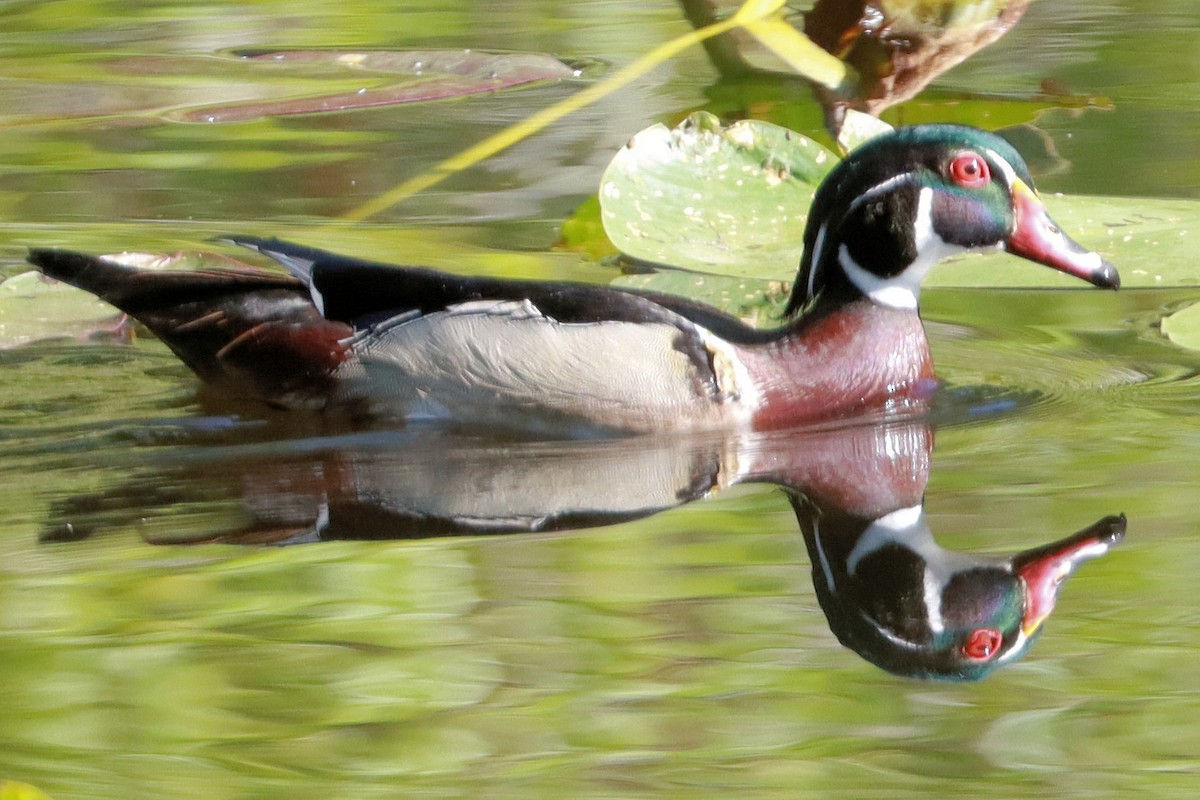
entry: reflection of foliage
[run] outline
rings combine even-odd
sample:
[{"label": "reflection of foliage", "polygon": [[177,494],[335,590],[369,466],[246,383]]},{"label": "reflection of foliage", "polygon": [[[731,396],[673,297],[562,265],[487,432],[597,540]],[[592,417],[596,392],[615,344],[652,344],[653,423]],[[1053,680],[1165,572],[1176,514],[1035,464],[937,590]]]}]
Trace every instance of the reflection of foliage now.
[{"label": "reflection of foliage", "polygon": [[[749,25],[745,30],[789,68],[782,78],[797,75],[811,82],[827,114],[827,125],[835,138],[840,132],[845,109],[854,109],[877,115],[892,105],[912,98],[937,76],[1002,36],[1021,18],[1030,0],[819,0],[804,16],[804,34],[777,18],[761,24],[762,32]],[[705,44],[714,65],[724,78],[743,80],[752,75],[773,72],[752,67],[733,31]],[[713,0],[679,0],[693,25],[711,25],[717,18]],[[830,54],[841,67],[841,75],[826,61]]]},{"label": "reflection of foliage", "polygon": [[387,80],[382,86],[283,98],[263,98],[181,110],[174,115],[183,121],[212,123],[239,122],[273,116],[335,112],[407,103],[456,98],[570,77],[575,73],[571,67],[549,56],[534,54],[495,54],[466,51],[378,51],[356,52],[330,50],[326,51],[268,51],[242,54],[242,60],[252,68],[267,65],[277,73],[281,67],[324,67],[332,70],[341,82],[352,71],[360,73],[358,79]]},{"label": "reflection of foliage", "polygon": [[916,95],[934,78],[1004,35],[1022,16],[1031,0],[854,0],[819,0],[805,16],[805,32],[822,48],[846,62],[855,72],[859,81],[852,94],[822,95],[823,102],[832,106],[856,108],[874,114]]},{"label": "reflection of foliage", "polygon": [[361,220],[373,216],[420,191],[427,189],[454,173],[471,166],[540,131],[550,124],[615,92],[690,47],[735,29],[744,29],[758,37],[774,51],[793,65],[811,64],[813,72],[820,80],[837,85],[845,72],[837,61],[828,59],[782,21],[784,0],[745,0],[736,12],[728,18],[671,40],[645,54],[624,68],[568,98],[482,141],[345,215],[346,220]]}]

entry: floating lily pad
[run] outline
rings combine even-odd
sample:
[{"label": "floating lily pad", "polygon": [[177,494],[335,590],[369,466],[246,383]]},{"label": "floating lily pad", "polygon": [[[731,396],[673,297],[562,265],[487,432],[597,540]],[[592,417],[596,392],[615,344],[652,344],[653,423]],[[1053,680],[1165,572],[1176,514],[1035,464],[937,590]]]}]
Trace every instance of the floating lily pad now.
[{"label": "floating lily pad", "polygon": [[837,136],[837,143],[843,152],[848,152],[860,146],[869,140],[894,130],[890,124],[874,116],[848,108],[844,113],[842,123]]},{"label": "floating lily pad", "polygon": [[87,338],[103,332],[118,333],[121,317],[120,312],[86,292],[49,280],[35,270],[16,275],[0,283],[0,348],[6,348],[54,338]]},{"label": "floating lily pad", "polygon": [[1161,324],[1161,330],[1174,343],[1182,347],[1195,350],[1200,350],[1200,304],[1192,304],[1162,319]]},{"label": "floating lily pad", "polygon": [[658,124],[639,133],[613,158],[600,183],[601,219],[611,242],[626,255],[645,261],[728,274],[765,276],[776,272],[775,264],[798,263],[806,215],[817,185],[837,159],[831,152],[804,136],[774,124],[749,120],[724,128],[713,115],[699,111],[672,130]]},{"label": "floating lily pad", "polygon": [[356,74],[380,84],[347,91],[342,90],[278,99],[254,99],[187,109],[174,113],[173,118],[189,122],[219,123],[242,122],[267,117],[340,111],[453,98],[498,91],[537,82],[561,80],[577,74],[573,68],[550,56],[538,54],[496,54],[472,51],[313,51],[277,50],[240,54],[251,70],[279,69],[294,66],[331,68],[323,77],[340,82],[355,78]]}]

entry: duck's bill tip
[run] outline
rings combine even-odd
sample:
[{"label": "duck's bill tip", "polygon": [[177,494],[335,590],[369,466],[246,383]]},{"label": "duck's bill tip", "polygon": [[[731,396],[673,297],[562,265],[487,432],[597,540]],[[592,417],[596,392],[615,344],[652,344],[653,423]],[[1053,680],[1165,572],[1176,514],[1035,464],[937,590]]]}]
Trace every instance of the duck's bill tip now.
[{"label": "duck's bill tip", "polygon": [[1118,289],[1120,285],[1120,276],[1115,266],[1093,251],[1085,249],[1068,236],[1050,217],[1043,203],[1032,190],[1018,180],[1013,192],[1015,219],[1014,229],[1003,245],[1008,252],[1079,278],[1101,288]]},{"label": "duck's bill tip", "polygon": [[1102,260],[1101,267],[1092,283],[1102,288],[1109,288],[1115,290],[1120,288],[1120,276],[1115,266],[1106,260]]}]

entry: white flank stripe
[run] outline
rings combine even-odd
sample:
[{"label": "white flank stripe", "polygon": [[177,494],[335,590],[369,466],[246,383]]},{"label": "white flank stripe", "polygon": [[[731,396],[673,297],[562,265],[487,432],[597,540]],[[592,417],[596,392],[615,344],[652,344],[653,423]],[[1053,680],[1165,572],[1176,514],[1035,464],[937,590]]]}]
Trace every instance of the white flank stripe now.
[{"label": "white flank stripe", "polygon": [[809,301],[813,300],[814,296],[814,283],[816,275],[821,263],[821,259],[828,222],[824,222],[820,227],[814,241],[813,251],[810,256],[809,271],[806,296]]},{"label": "white flank stripe", "polygon": [[991,149],[986,149],[987,153],[1000,168],[1004,176],[1007,183],[1007,187],[1011,190],[1014,185],[1017,178],[1015,171],[1008,161]]}]

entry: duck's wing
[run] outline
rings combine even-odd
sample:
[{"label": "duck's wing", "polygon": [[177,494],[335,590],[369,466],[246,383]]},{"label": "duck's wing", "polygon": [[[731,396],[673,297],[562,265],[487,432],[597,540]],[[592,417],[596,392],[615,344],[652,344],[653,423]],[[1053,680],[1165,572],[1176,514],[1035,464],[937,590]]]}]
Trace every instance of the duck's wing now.
[{"label": "duck's wing", "polygon": [[[723,419],[724,403],[737,395],[735,355],[704,323],[676,310],[673,299],[578,283],[525,281],[459,276],[426,269],[392,266],[342,256],[278,240],[237,237],[230,240],[274,258],[310,287],[313,302],[327,317],[352,324],[357,334],[349,343],[356,357],[355,367],[341,373],[393,401],[399,415],[528,421],[528,425],[576,421],[606,429],[698,427]],[[728,325],[751,330],[730,317]]]},{"label": "duck's wing", "polygon": [[271,257],[311,288],[314,303],[328,318],[343,321],[359,329],[405,313],[425,314],[476,301],[529,302],[550,318],[562,323],[622,322],[679,325],[681,318],[732,342],[756,341],[771,335],[754,329],[713,307],[685,298],[666,294],[568,282],[532,281],[462,276],[421,268],[386,264],[346,256],[273,238],[231,236],[226,239]]}]

